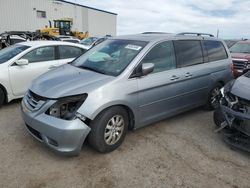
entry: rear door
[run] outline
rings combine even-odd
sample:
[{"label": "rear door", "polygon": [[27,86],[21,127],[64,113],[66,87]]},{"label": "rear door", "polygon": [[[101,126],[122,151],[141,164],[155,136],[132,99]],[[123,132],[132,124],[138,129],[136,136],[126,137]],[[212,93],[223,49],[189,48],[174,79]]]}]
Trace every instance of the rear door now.
[{"label": "rear door", "polygon": [[228,58],[228,55],[224,46],[222,42],[221,41],[205,40],[202,42],[203,47],[207,53],[207,61],[205,62],[205,66],[209,71],[210,69],[210,88],[212,88],[218,81],[222,81],[225,83],[231,80],[232,78],[232,74],[230,66],[232,63],[231,59]]},{"label": "rear door", "polygon": [[174,41],[175,51],[176,49],[177,66],[181,76],[182,84],[185,86],[181,89],[182,91],[182,98],[185,108],[192,108],[200,105],[205,103],[207,99],[207,96],[209,92],[210,76],[211,70],[210,70],[204,66],[204,61],[205,61],[203,52],[200,40],[178,40]]},{"label": "rear door", "polygon": [[13,93],[16,96],[22,96],[26,92],[32,81],[34,79],[46,72],[55,66],[59,66],[55,56],[55,47],[53,46],[47,46],[45,47],[40,47],[33,50],[29,52],[21,58],[19,59],[27,59],[29,62],[29,64],[20,66],[14,63],[9,68],[9,72],[11,85]]},{"label": "rear door", "polygon": [[62,65],[70,62],[73,61],[73,60],[86,52],[86,50],[75,46],[61,45],[59,46],[58,47],[59,59],[58,61],[59,65]]}]

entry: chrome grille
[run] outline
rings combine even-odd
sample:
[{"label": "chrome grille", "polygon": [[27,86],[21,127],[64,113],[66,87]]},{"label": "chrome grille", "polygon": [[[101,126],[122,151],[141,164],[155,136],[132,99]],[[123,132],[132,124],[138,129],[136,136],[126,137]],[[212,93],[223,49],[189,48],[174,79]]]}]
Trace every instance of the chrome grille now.
[{"label": "chrome grille", "polygon": [[34,93],[30,91],[29,90],[24,98],[24,101],[26,106],[30,111],[34,111],[39,110],[46,101],[46,99],[42,97],[41,97]]},{"label": "chrome grille", "polygon": [[250,63],[249,64],[248,60],[244,59],[233,59],[233,64],[235,69],[239,70],[243,70],[247,68]]}]

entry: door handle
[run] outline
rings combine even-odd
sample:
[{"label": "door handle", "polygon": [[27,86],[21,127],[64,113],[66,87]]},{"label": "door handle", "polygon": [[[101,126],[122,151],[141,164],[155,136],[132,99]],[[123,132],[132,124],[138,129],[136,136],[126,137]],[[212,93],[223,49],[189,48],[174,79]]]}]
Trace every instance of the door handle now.
[{"label": "door handle", "polygon": [[187,72],[185,76],[187,78],[194,76],[190,73],[188,72]]},{"label": "door handle", "polygon": [[181,78],[175,75],[174,75],[169,79],[173,81],[175,80],[179,80],[177,79]]}]

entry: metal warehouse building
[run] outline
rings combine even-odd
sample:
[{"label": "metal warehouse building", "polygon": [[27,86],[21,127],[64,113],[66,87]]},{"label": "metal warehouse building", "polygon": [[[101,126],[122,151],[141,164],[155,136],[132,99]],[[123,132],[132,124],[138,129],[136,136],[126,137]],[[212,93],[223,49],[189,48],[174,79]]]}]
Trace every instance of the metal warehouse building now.
[{"label": "metal warehouse building", "polygon": [[69,2],[62,0],[0,0],[0,5],[1,9],[0,14],[0,33],[7,31],[35,31],[49,25],[49,21],[52,21],[56,19],[69,18],[73,20],[72,30],[81,31],[85,32],[88,31],[91,37],[92,36],[116,35],[116,30],[117,14],[103,10],[93,8]]}]

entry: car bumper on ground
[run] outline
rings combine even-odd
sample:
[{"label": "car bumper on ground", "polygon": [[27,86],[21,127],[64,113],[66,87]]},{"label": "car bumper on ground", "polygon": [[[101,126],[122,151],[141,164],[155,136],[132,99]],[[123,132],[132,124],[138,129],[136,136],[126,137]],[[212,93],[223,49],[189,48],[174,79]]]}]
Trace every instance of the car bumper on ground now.
[{"label": "car bumper on ground", "polygon": [[242,132],[249,135],[250,137],[250,114],[240,112],[232,110],[232,109],[226,106],[222,105],[220,107],[227,123],[230,127],[233,127]]},{"label": "car bumper on ground", "polygon": [[73,120],[64,120],[53,117],[48,115],[44,113],[38,113],[30,112],[25,105],[23,100],[21,106],[21,111],[22,117],[26,125],[26,127],[29,133],[38,140],[42,142],[55,151],[67,155],[78,155],[80,152],[84,141],[91,129],[83,122],[77,118]]},{"label": "car bumper on ground", "polygon": [[236,148],[250,152],[250,114],[248,114],[240,112],[235,111],[230,108],[226,106],[221,105],[221,110],[223,114],[227,125],[222,131],[223,135],[224,135],[224,139],[227,143]]}]

